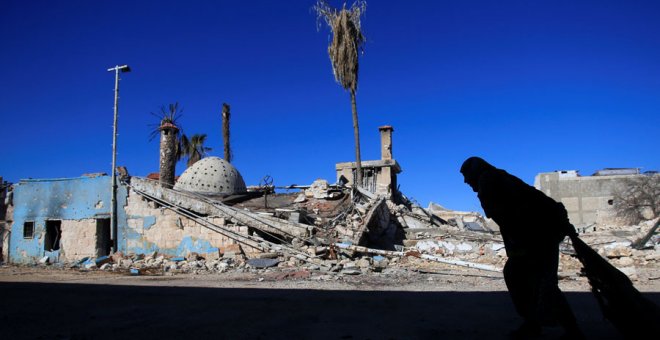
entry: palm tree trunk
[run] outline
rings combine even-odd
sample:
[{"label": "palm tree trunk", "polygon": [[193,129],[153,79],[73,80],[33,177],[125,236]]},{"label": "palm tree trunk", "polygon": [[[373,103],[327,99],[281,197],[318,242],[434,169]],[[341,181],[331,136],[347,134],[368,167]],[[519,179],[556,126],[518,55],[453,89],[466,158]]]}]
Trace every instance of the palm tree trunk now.
[{"label": "palm tree trunk", "polygon": [[358,118],[355,89],[351,89],[350,93],[351,95],[352,114],[355,143],[356,165],[356,175],[354,183],[356,185],[362,187],[362,171],[360,149],[359,127]]},{"label": "palm tree trunk", "polygon": [[160,151],[160,173],[159,180],[162,187],[169,188],[173,188],[175,177],[176,155],[176,138],[175,129],[168,127],[161,128]]},{"label": "palm tree trunk", "polygon": [[230,107],[227,103],[223,103],[222,114],[222,121],[223,125],[222,129],[224,146],[224,160],[231,164],[231,158],[230,135]]}]

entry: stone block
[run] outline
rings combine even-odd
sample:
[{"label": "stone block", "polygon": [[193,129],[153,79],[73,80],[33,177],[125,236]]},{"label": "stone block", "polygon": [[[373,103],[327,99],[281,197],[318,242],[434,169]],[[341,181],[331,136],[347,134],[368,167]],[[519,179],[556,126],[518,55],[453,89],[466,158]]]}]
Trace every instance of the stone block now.
[{"label": "stone block", "polygon": [[223,254],[229,253],[238,254],[242,254],[243,252],[241,246],[238,244],[228,244],[230,245],[226,245],[219,248],[219,253],[225,255]]},{"label": "stone block", "polygon": [[634,265],[634,260],[630,257],[622,257],[613,261],[616,266],[619,267],[630,267]]},{"label": "stone block", "polygon": [[403,245],[406,247],[415,247],[419,240],[415,240],[405,239],[403,241]]},{"label": "stone block", "polygon": [[120,262],[123,258],[123,253],[121,252],[117,252],[111,255],[112,261],[112,262],[116,263],[120,263]]},{"label": "stone block", "polygon": [[612,248],[606,248],[605,251],[605,256],[608,258],[615,258],[628,257],[632,256],[632,252],[631,248],[627,247],[614,247]]},{"label": "stone block", "polygon": [[220,255],[219,252],[207,252],[209,253],[205,253],[202,255],[206,260],[207,261],[214,261],[220,259]]},{"label": "stone block", "polygon": [[371,259],[367,257],[364,257],[358,260],[356,265],[360,268],[369,268],[371,265]]},{"label": "stone block", "polygon": [[253,253],[251,257],[253,258],[262,259],[274,259],[279,257],[279,255],[278,253],[274,253],[271,252],[267,253]]}]

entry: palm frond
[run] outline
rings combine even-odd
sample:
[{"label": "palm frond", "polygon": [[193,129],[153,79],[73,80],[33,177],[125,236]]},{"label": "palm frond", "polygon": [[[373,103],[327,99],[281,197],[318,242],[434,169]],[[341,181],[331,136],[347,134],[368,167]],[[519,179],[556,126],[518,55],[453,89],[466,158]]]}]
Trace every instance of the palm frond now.
[{"label": "palm frond", "polygon": [[183,108],[179,108],[179,102],[174,102],[176,103],[161,106],[160,111],[156,112],[151,112],[149,113],[158,119],[158,123],[147,125],[150,127],[149,140],[150,141],[160,135],[160,131],[163,125],[168,124],[174,125],[178,130],[178,135],[183,134],[183,130],[181,126],[179,126],[179,121],[181,117],[183,112]]},{"label": "palm frond", "polygon": [[181,158],[187,157],[187,166],[189,167],[198,161],[207,156],[210,151],[212,151],[212,148],[204,146],[207,138],[207,134],[194,134],[189,138],[182,134],[180,146],[181,152]]},{"label": "palm frond", "polygon": [[360,18],[366,10],[366,1],[362,0],[356,0],[348,10],[344,5],[340,11],[332,7],[325,0],[318,0],[313,9],[317,14],[317,28],[321,21],[325,21],[331,31],[332,39],[328,47],[328,52],[331,62],[335,79],[344,89],[354,92],[357,90],[359,65],[359,56],[363,51],[363,46],[367,39],[362,35]]}]

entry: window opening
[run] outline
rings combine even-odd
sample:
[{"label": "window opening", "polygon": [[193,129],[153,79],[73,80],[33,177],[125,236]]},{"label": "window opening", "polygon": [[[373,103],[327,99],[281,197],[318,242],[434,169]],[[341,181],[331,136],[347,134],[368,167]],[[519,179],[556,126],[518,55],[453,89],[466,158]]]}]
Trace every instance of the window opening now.
[{"label": "window opening", "polygon": [[34,234],[34,222],[32,221],[27,221],[29,222],[24,222],[23,235],[24,238],[29,239],[33,238]]}]

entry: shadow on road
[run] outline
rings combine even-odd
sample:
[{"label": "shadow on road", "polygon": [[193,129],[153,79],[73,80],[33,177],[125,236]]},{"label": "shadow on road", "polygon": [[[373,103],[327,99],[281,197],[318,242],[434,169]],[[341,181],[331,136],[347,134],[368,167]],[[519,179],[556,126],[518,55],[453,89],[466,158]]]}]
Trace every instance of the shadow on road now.
[{"label": "shadow on road", "polygon": [[[506,292],[410,292],[388,291],[344,291],[276,289],[249,289],[129,286],[76,284],[0,283],[0,336],[5,339],[110,339],[140,338],[145,339],[410,339],[504,339],[509,331],[519,323]],[[604,320],[591,293],[566,293],[588,339],[617,339],[618,335],[613,327]],[[550,329],[546,338],[554,338],[560,334],[559,330]],[[644,294],[658,303],[660,293]]]}]

